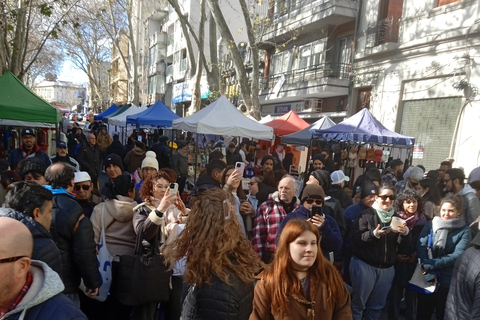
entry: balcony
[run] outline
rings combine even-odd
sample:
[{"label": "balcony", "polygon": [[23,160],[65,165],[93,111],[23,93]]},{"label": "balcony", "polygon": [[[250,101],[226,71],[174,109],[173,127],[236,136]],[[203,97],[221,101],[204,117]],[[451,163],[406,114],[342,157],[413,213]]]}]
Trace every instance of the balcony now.
[{"label": "balcony", "polygon": [[338,25],[353,21],[355,20],[358,7],[358,2],[347,0],[298,0],[291,6],[279,9],[271,18],[272,23],[267,29],[262,39],[278,43],[291,39],[293,30],[301,30],[302,35],[311,32],[315,32],[330,25]]},{"label": "balcony", "polygon": [[[305,96],[314,94],[319,97],[327,97],[339,95],[348,95],[349,79],[351,68],[351,64],[326,63],[302,69],[299,69],[281,74],[270,75],[261,82],[261,93],[259,97],[261,101],[296,97],[301,96]],[[275,87],[281,82],[280,88]]]},{"label": "balcony", "polygon": [[167,37],[166,33],[157,31],[149,38],[149,46],[150,48],[156,45],[157,45],[160,47],[166,47],[167,43]]},{"label": "balcony", "polygon": [[398,21],[394,21],[393,17],[380,20],[375,24],[371,24],[367,29],[365,48],[371,48],[382,44],[391,43],[397,43],[399,35],[399,25]]}]

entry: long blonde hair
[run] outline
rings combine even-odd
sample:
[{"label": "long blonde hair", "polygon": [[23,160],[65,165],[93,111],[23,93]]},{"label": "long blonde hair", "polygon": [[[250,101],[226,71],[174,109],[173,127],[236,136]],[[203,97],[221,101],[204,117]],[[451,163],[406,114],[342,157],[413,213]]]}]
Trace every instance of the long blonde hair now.
[{"label": "long blonde hair", "polygon": [[225,200],[232,204],[234,200],[232,195],[218,188],[212,188],[201,193],[198,200],[194,203],[185,227],[176,240],[165,247],[165,261],[171,266],[178,260],[187,255],[187,259],[184,277],[185,282],[199,286],[205,283],[210,283],[211,276],[215,275],[229,285],[229,271],[233,271],[244,283],[253,283],[255,274],[259,272],[263,264],[252,247],[251,243],[245,236],[241,230],[241,226],[231,206],[227,207],[223,204]]}]

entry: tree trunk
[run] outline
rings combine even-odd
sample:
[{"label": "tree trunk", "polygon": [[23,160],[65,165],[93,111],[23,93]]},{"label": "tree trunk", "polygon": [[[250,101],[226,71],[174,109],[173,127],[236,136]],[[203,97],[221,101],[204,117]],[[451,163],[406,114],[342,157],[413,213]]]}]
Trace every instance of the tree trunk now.
[{"label": "tree trunk", "polygon": [[217,26],[220,32],[224,42],[231,53],[232,57],[235,67],[237,78],[244,101],[248,109],[252,108],[253,104],[252,96],[250,86],[248,85],[248,81],[243,61],[239,52],[236,44],[230,31],[227,23],[220,8],[217,0],[208,0],[209,7],[214,18]]},{"label": "tree trunk", "polygon": [[131,77],[132,89],[132,99],[131,101],[134,105],[139,106],[139,95],[138,76],[138,72],[137,68],[138,64],[137,42],[138,38],[134,36],[133,23],[133,19],[137,19],[137,15],[133,13],[132,2],[128,0],[127,11],[130,14],[127,14],[129,25],[128,23],[129,40],[130,48],[132,56],[130,60],[132,63],[131,67],[133,68],[133,77]]},{"label": "tree trunk", "polygon": [[198,64],[193,85],[191,107],[194,113],[200,110],[201,104],[201,89],[200,85],[201,79],[202,74],[203,64],[201,57],[201,51],[203,51],[204,45],[205,22],[206,18],[205,9],[205,0],[200,0],[200,8],[201,12],[200,15],[199,38],[199,43],[198,60]]}]

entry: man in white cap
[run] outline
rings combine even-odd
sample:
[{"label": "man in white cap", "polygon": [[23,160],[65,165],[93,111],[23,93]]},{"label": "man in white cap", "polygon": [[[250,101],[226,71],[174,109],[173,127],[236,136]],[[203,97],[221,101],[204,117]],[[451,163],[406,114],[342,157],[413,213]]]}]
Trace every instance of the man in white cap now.
[{"label": "man in white cap", "polygon": [[76,195],[76,199],[82,208],[85,216],[89,218],[93,212],[93,208],[103,200],[98,190],[94,188],[90,175],[84,171],[75,172],[74,183],[75,184],[74,191]]},{"label": "man in white cap", "polygon": [[343,211],[349,206],[353,204],[352,198],[345,192],[344,187],[346,182],[350,181],[350,178],[344,174],[342,170],[338,170],[331,173],[330,178],[331,176],[332,184],[330,190],[328,191],[328,195],[338,200],[341,204]]}]

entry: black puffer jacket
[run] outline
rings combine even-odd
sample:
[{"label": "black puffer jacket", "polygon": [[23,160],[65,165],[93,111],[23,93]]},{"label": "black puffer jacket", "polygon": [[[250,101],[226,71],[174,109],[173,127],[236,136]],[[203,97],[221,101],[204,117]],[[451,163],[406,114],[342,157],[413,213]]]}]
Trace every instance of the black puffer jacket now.
[{"label": "black puffer jacket", "polygon": [[476,236],[472,242],[474,246],[466,250],[455,263],[453,272],[453,276],[450,287],[446,304],[445,319],[454,319],[463,320],[480,319],[480,299],[477,298],[480,291],[480,236]]},{"label": "black puffer jacket", "polygon": [[34,242],[34,246],[32,255],[32,259],[39,260],[44,262],[62,277],[62,264],[60,252],[55,243],[50,232],[32,218],[22,213],[10,208],[0,208],[0,216],[5,217],[9,217],[21,222],[29,229],[32,234]]},{"label": "black puffer jacket", "polygon": [[382,223],[374,208],[369,208],[364,210],[360,213],[359,217],[355,222],[353,228],[353,235],[352,237],[354,245],[353,250],[353,255],[359,259],[377,268],[387,268],[394,265],[397,258],[397,248],[399,244],[405,245],[411,240],[411,233],[405,236],[394,232],[390,232],[379,238],[375,237],[373,233],[379,223],[382,227],[390,225]]},{"label": "black puffer jacket", "polygon": [[253,295],[254,287],[253,283],[246,284],[239,279],[234,272],[231,272],[229,279],[232,285],[228,285],[215,276],[211,277],[211,284],[205,284],[201,287],[191,287],[184,302],[182,310],[182,319],[189,320],[199,320],[203,319],[208,320],[216,319],[229,320],[238,320],[249,319],[253,306]]},{"label": "black puffer jacket", "polygon": [[[53,203],[51,233],[61,253],[63,280],[65,287],[64,293],[77,293],[81,277],[86,287],[92,289],[98,288],[100,283],[96,253],[96,245],[94,241],[94,233],[91,221],[85,217],[81,218],[84,212],[81,207],[72,196],[66,193],[61,193],[63,189],[54,189],[50,191],[54,194]],[[78,227],[74,230],[78,221]]]}]

